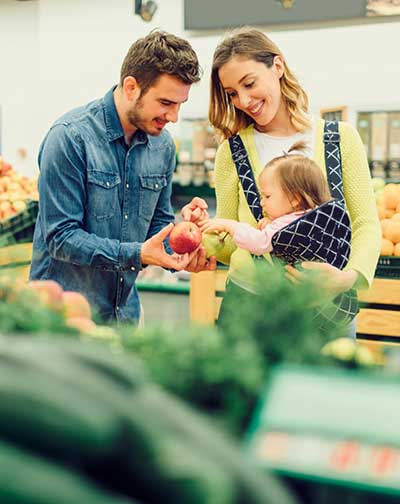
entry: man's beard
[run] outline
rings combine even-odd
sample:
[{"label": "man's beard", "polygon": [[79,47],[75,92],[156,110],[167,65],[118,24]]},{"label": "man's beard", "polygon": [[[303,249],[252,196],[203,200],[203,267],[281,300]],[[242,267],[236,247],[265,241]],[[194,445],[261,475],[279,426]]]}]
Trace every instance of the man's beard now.
[{"label": "man's beard", "polygon": [[135,105],[132,109],[127,112],[127,119],[130,124],[134,127],[143,131],[148,134],[153,136],[157,136],[161,134],[161,130],[160,130],[155,127],[151,128],[152,124],[144,118],[144,113],[143,115],[144,107],[141,98],[139,98]]},{"label": "man's beard", "polygon": [[128,110],[127,115],[127,119],[130,124],[134,127],[145,131],[144,124],[143,116],[141,112],[143,111],[143,106],[140,98],[139,98],[134,107],[130,110]]}]

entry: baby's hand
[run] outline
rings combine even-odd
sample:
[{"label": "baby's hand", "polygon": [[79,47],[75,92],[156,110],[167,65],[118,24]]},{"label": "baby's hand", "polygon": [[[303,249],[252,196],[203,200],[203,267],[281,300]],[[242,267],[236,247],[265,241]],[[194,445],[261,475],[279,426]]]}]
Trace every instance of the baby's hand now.
[{"label": "baby's hand", "polygon": [[215,219],[206,219],[199,222],[200,230],[207,233],[212,232],[229,232],[230,234],[234,234],[235,229],[238,222],[228,219],[213,218]]},{"label": "baby's hand", "polygon": [[257,225],[257,229],[261,230],[265,228],[267,225],[271,223],[271,220],[269,218],[265,217],[258,221]]}]

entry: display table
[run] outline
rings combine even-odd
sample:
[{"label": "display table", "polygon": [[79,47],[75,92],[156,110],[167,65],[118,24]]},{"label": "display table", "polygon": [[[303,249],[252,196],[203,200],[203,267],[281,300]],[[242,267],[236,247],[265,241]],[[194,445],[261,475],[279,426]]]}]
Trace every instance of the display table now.
[{"label": "display table", "polygon": [[[357,325],[357,334],[360,339],[390,342],[400,342],[400,279],[393,279],[375,278],[370,291],[359,291],[360,311],[356,319]],[[226,267],[219,267],[216,271],[191,274],[190,293],[190,316],[192,321],[203,324],[213,324],[217,318],[224,291],[228,271]]]}]

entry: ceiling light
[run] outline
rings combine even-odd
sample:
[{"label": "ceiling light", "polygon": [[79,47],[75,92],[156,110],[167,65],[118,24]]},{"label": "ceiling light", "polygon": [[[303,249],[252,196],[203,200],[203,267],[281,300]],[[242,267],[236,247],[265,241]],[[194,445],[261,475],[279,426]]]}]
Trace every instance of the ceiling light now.
[{"label": "ceiling light", "polygon": [[147,1],[139,0],[135,0],[135,14],[139,15],[143,20],[147,22],[151,21],[156,11],[158,6],[156,2],[152,0],[145,0]]}]

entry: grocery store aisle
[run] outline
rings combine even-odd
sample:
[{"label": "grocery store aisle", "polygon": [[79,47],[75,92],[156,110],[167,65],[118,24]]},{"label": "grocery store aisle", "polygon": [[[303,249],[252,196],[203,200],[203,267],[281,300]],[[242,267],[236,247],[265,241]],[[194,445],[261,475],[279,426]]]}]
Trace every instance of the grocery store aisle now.
[{"label": "grocery store aisle", "polygon": [[169,326],[174,326],[187,323],[189,320],[189,296],[186,294],[181,294],[147,291],[141,291],[140,294],[141,301],[144,308],[145,320],[146,325],[150,324],[153,322],[166,324]]}]

